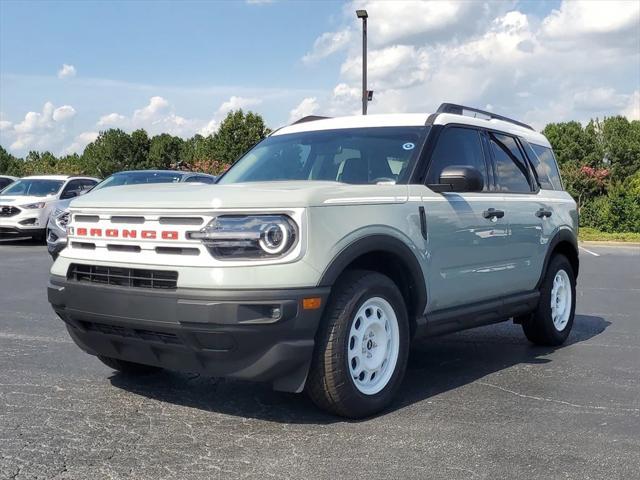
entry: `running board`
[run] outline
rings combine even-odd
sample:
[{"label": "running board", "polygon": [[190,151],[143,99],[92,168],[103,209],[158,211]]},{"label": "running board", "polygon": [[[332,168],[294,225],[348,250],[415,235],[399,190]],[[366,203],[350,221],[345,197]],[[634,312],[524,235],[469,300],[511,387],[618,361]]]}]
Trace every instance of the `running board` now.
[{"label": "running board", "polygon": [[505,321],[512,317],[530,313],[538,306],[540,291],[533,291],[457,307],[453,307],[432,312],[426,315],[426,319],[418,322],[414,338],[430,337]]}]

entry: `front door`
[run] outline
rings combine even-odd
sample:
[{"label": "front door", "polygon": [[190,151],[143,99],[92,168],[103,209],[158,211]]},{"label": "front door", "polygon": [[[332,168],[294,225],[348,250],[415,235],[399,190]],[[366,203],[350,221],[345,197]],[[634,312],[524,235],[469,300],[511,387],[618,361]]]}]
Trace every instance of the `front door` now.
[{"label": "front door", "polygon": [[482,192],[457,192],[435,193],[424,186],[422,200],[426,216],[427,230],[427,278],[429,294],[428,312],[470,304],[502,295],[506,277],[505,249],[507,245],[508,223],[502,212],[502,195],[493,190],[490,162],[485,156],[481,131],[473,128],[448,126],[441,131],[429,163],[426,184],[439,183],[440,174],[445,167],[456,165],[472,166],[480,171],[484,178],[484,187]]}]

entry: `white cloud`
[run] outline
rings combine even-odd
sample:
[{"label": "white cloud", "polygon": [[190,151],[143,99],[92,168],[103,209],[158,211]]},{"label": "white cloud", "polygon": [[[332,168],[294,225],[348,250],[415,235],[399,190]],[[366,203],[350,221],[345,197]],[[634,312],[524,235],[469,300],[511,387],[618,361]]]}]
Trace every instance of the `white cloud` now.
[{"label": "white cloud", "polygon": [[[324,51],[343,52],[344,57],[336,87],[330,96],[318,96],[319,109],[333,115],[359,113],[361,70],[360,35],[351,35],[350,43],[337,49],[330,40],[357,31],[358,21],[352,13],[355,8],[367,8],[369,15],[370,47],[368,59],[368,88],[375,90],[374,101],[369,104],[369,113],[432,111],[442,102],[449,101],[477,106],[490,105],[497,112],[523,119],[542,129],[547,122],[573,119],[584,121],[596,116],[614,115],[624,109],[640,81],[640,50],[640,2],[617,3],[604,1],[563,2],[558,10],[541,19],[514,8],[516,2],[374,2],[355,0],[344,8],[345,28],[318,37],[311,52],[304,57],[322,58]],[[635,112],[632,103],[627,111]]]},{"label": "white cloud", "polygon": [[249,107],[259,105],[263,100],[256,98],[252,98],[237,96],[232,96],[226,101],[221,104],[217,111],[217,116],[223,116],[233,110],[241,109],[245,109]]},{"label": "white cloud", "polygon": [[76,73],[76,68],[72,65],[67,64],[63,64],[63,65],[57,74],[59,79],[63,79],[75,77],[77,72]]},{"label": "white cloud", "polygon": [[10,149],[16,151],[23,151],[27,149],[43,149],[54,150],[59,147],[64,140],[68,121],[75,116],[76,112],[72,106],[66,105],[56,108],[52,102],[46,102],[41,112],[28,112],[20,123],[13,124],[5,119],[3,127],[3,138],[7,138],[10,143]]},{"label": "white cloud", "polygon": [[149,120],[153,120],[160,116],[163,112],[167,110],[169,106],[169,102],[161,96],[155,96],[150,98],[149,104],[142,108],[134,111],[133,118],[134,122],[143,122]]},{"label": "white cloud", "polygon": [[205,137],[211,135],[216,132],[219,127],[219,122],[215,119],[211,119],[207,124],[200,129],[197,133]]},{"label": "white cloud", "polygon": [[98,138],[99,133],[94,131],[88,131],[80,134],[75,137],[73,143],[61,152],[66,155],[76,153],[81,153],[88,144],[94,141]]},{"label": "white cloud", "polygon": [[307,97],[302,100],[296,107],[291,110],[288,123],[291,123],[304,117],[315,114],[319,110],[319,105],[316,97]]},{"label": "white cloud", "polygon": [[628,103],[625,108],[621,111],[622,115],[626,116],[630,120],[640,120],[640,90],[636,90],[634,93],[629,96]]},{"label": "white cloud", "polygon": [[345,30],[334,32],[326,32],[316,39],[311,51],[304,55],[302,59],[304,63],[310,63],[326,57],[346,47],[352,41],[352,30]]},{"label": "white cloud", "polygon": [[117,113],[110,113],[112,114],[103,115],[97,123],[97,126],[102,127],[114,127],[119,126],[125,124],[127,120],[125,116]]},{"label": "white cloud", "polygon": [[544,20],[542,24],[542,32],[545,36],[556,39],[578,39],[583,40],[589,36],[599,36],[609,34],[617,34],[633,29],[637,30],[640,23],[640,2],[625,0],[591,1],[564,0],[558,10],[553,10]]},{"label": "white cloud", "polygon": [[64,105],[55,109],[53,112],[52,117],[54,121],[59,122],[72,118],[76,115],[76,111],[72,106],[68,105]]}]

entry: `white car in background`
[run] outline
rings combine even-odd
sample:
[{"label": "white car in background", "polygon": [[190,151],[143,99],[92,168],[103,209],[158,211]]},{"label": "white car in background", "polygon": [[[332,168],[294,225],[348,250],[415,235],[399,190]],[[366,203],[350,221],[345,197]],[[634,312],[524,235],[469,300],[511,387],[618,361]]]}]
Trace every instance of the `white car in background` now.
[{"label": "white car in background", "polygon": [[0,237],[21,236],[28,236],[40,240],[44,240],[50,213],[59,201],[77,197],[97,184],[99,179],[88,177],[58,175],[27,176],[14,182],[0,192]]}]

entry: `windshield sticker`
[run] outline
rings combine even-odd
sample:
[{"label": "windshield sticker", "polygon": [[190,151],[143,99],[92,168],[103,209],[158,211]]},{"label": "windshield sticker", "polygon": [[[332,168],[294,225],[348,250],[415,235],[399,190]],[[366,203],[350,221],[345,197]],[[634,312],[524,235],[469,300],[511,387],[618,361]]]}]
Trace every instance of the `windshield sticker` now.
[{"label": "windshield sticker", "polygon": [[411,142],[406,142],[408,143],[404,143],[402,146],[403,149],[409,151],[407,150],[412,150],[415,148],[415,144]]}]

